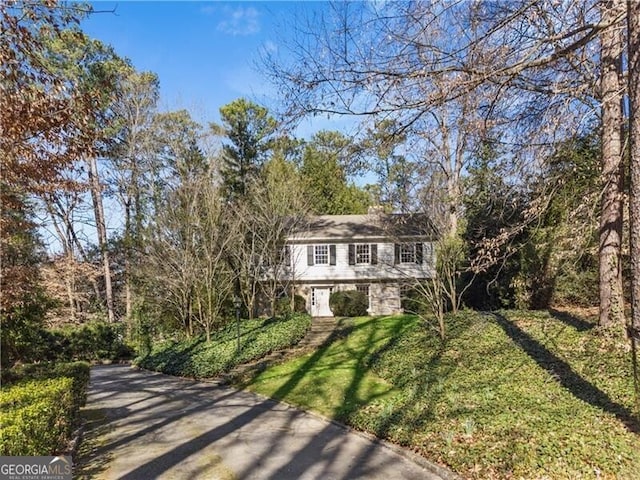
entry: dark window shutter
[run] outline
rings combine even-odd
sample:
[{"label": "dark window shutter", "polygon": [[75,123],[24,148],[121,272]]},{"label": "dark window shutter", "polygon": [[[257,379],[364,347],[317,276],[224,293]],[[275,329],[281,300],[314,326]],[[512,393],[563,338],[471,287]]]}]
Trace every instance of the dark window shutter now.
[{"label": "dark window shutter", "polygon": [[284,265],[289,266],[291,266],[291,247],[288,245],[287,244],[284,248],[284,257],[283,261]]},{"label": "dark window shutter", "polygon": [[312,265],[314,265],[314,247],[313,245],[309,245],[308,247],[307,245],[307,264],[311,266]]},{"label": "dark window shutter", "polygon": [[355,245],[353,244],[349,244],[348,247],[348,264],[351,265],[355,265],[356,261],[355,260]]},{"label": "dark window shutter", "polygon": [[370,249],[371,257],[371,264],[377,264],[378,262],[378,257],[377,253],[378,253],[377,249],[378,245],[376,244],[371,244]]},{"label": "dark window shutter", "polygon": [[400,245],[398,244],[394,244],[394,264],[399,264],[400,262]]},{"label": "dark window shutter", "polygon": [[329,246],[330,260],[330,265],[336,265],[336,245],[331,245]]},{"label": "dark window shutter", "polygon": [[415,247],[416,255],[416,263],[418,264],[422,264],[423,262],[423,244],[421,243],[416,243]]}]

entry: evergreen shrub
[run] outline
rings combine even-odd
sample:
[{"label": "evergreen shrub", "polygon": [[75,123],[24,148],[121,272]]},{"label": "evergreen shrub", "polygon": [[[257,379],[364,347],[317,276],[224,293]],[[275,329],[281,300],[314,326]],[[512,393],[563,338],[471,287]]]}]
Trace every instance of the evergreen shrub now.
[{"label": "evergreen shrub", "polygon": [[66,377],[33,380],[16,384],[0,391],[0,425],[2,432],[0,440],[0,454],[7,456],[36,456],[56,454],[62,448],[68,438],[80,407],[74,395],[74,379]]},{"label": "evergreen shrub", "polygon": [[355,290],[348,290],[344,291],[337,291],[332,293],[329,300],[329,305],[335,316],[352,317],[367,316],[368,314],[367,310],[369,305],[367,296],[362,292]]},{"label": "evergreen shrub", "polygon": [[[278,316],[282,316],[287,315],[291,313],[291,302],[289,296],[285,296],[277,300],[276,305],[276,310],[275,314]],[[294,313],[307,313],[306,306],[306,302],[305,298],[299,295],[295,295],[294,300]]]},{"label": "evergreen shrub", "polygon": [[29,349],[23,356],[22,361],[26,363],[43,362],[61,362],[82,361],[95,362],[107,360],[112,361],[133,357],[133,350],[124,342],[124,324],[120,323],[115,324],[104,322],[90,322],[82,325],[71,325],[47,330],[41,329],[38,334],[33,340]]},{"label": "evergreen shrub", "polygon": [[597,306],[599,302],[598,270],[596,265],[595,267],[586,269],[573,269],[567,268],[556,277],[553,295],[553,303],[557,305],[585,307]]},{"label": "evergreen shrub", "polygon": [[43,380],[61,378],[70,378],[72,381],[71,392],[73,396],[74,404],[81,406],[85,404],[86,400],[86,394],[90,378],[90,365],[85,362],[73,362],[69,363],[44,363],[20,365],[10,369],[3,369],[2,374],[2,381],[3,387],[10,385],[36,380]]}]

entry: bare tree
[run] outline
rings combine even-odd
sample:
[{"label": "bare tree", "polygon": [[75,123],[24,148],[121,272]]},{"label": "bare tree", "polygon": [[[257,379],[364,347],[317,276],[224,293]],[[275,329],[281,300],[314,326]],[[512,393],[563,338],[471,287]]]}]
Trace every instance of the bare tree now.
[{"label": "bare tree", "polygon": [[210,341],[212,332],[216,327],[220,327],[224,323],[223,313],[225,305],[232,296],[236,272],[230,269],[226,257],[230,251],[237,247],[238,234],[237,223],[237,213],[227,209],[219,188],[215,187],[208,178],[198,186],[199,191],[196,195],[200,200],[197,220],[199,243],[197,247],[198,255],[197,269],[198,273],[198,279],[196,302],[199,314],[194,317],[202,327],[206,335],[207,341]]},{"label": "bare tree", "polygon": [[166,192],[166,207],[160,209],[154,223],[150,229],[149,250],[146,256],[148,280],[151,285],[150,301],[168,305],[169,311],[183,326],[188,336],[193,335],[198,326],[206,335],[208,341],[211,337],[211,333],[224,322],[223,312],[231,297],[237,273],[230,269],[227,260],[227,255],[237,247],[239,237],[237,213],[227,209],[218,186],[214,184],[209,172],[185,180],[177,187]]},{"label": "bare tree", "polygon": [[87,157],[89,185],[94,210],[96,227],[98,238],[98,245],[101,253],[103,274],[105,285],[105,295],[108,319],[111,323],[116,321],[114,306],[114,301],[110,260],[107,244],[107,230],[103,204],[103,185],[100,180],[97,164],[97,160],[95,156]]},{"label": "bare tree", "polygon": [[449,312],[457,313],[462,306],[463,295],[473,282],[473,276],[466,278],[462,284],[462,274],[470,270],[466,256],[464,241],[458,236],[446,236],[431,244],[435,250],[431,260],[435,259],[433,276],[425,280],[411,280],[407,282],[411,292],[403,301],[410,300],[411,304],[405,311],[419,315],[427,326],[432,326],[432,318],[436,320],[437,324],[435,328],[442,341],[446,340],[447,330],[445,314]]},{"label": "bare tree", "polygon": [[125,319],[130,321],[132,313],[133,296],[132,289],[132,274],[135,252],[141,250],[142,229],[150,183],[149,173],[157,169],[152,165],[159,156],[151,139],[151,132],[159,90],[158,78],[153,73],[138,73],[128,68],[123,71],[119,89],[119,94],[112,107],[114,114],[114,123],[118,128],[113,148],[109,151],[110,169],[110,176],[107,180],[114,186],[115,195],[124,213],[124,229],[123,233],[124,263]]},{"label": "bare tree", "polygon": [[42,285],[48,297],[57,304],[47,312],[46,321],[49,326],[58,326],[73,323],[81,323],[93,318],[95,302],[101,297],[96,297],[95,292],[88,288],[89,285],[97,285],[97,281],[101,274],[100,269],[94,264],[82,261],[74,257],[70,257],[65,254],[51,256],[41,270]]},{"label": "bare tree", "polygon": [[305,198],[303,185],[293,165],[279,155],[275,155],[264,167],[260,178],[252,184],[249,193],[250,208],[246,214],[250,220],[252,232],[258,246],[258,261],[259,267],[256,273],[260,290],[269,301],[269,314],[275,317],[277,296],[282,292],[287,292],[290,285],[282,278],[290,278],[289,283],[295,280],[288,269],[291,265],[291,252],[286,250],[285,241],[290,234],[297,229],[304,220],[308,210],[308,202]]},{"label": "bare tree", "polygon": [[[53,285],[61,281],[65,284],[67,308],[63,314],[73,323],[79,320],[78,314],[83,310],[81,304],[100,302],[102,297],[96,276],[88,272],[94,272],[94,266],[88,257],[78,232],[82,224],[89,222],[85,214],[86,204],[84,200],[84,193],[77,188],[64,191],[54,191],[41,194],[41,202],[48,217],[44,222],[52,227],[55,237],[62,249],[62,257],[53,259],[54,269],[57,273],[57,278],[50,277],[44,286]],[[89,302],[88,299],[78,300],[85,297],[83,282],[89,282],[93,290],[93,302]]]},{"label": "bare tree", "polygon": [[182,327],[186,335],[190,337],[194,335],[195,293],[198,273],[195,268],[198,256],[193,244],[196,234],[196,223],[198,215],[195,191],[186,186],[179,190],[166,193],[166,201],[172,204],[173,208],[160,209],[150,229],[143,273],[147,278],[147,302],[159,306],[158,310],[163,314],[173,316]]}]

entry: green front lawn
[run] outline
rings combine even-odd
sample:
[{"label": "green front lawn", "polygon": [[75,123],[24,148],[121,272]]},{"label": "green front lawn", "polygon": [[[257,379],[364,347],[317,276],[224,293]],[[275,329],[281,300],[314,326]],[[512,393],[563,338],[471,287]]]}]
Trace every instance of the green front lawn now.
[{"label": "green front lawn", "polygon": [[623,340],[602,337],[584,320],[556,312],[503,312],[497,315],[466,312],[448,319],[449,338],[444,344],[413,316],[401,316],[342,320],[342,337],[317,351],[268,369],[247,384],[251,390],[307,408],[410,448],[468,478],[541,478],[558,479],[595,478],[640,479],[640,424],[633,414],[633,388],[630,358]]}]

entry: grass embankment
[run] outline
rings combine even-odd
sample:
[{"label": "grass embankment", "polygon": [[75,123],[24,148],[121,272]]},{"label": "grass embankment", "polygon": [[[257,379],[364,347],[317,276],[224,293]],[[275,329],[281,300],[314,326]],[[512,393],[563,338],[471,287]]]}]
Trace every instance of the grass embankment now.
[{"label": "grass embankment", "polygon": [[202,336],[186,341],[167,341],[156,345],[148,355],[136,359],[134,363],[147,369],[178,376],[197,378],[208,378],[217,376],[230,370],[237,365],[263,357],[274,351],[280,350],[296,344],[303,338],[311,324],[310,316],[297,314],[287,318],[244,320],[240,321],[240,351],[237,350],[237,332],[235,322],[212,334],[210,343]]},{"label": "grass embankment", "polygon": [[315,352],[265,370],[248,384],[249,389],[313,410],[412,449],[468,478],[539,478],[562,479],[593,478],[640,479],[640,434],[638,420],[633,415],[633,389],[630,356],[623,341],[600,336],[587,321],[557,312],[504,312],[500,314],[483,314],[466,312],[448,319],[448,339],[444,343],[412,316],[355,319],[343,321],[344,336]]}]

